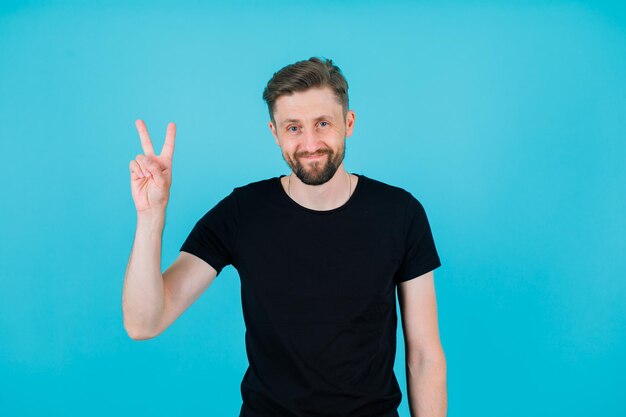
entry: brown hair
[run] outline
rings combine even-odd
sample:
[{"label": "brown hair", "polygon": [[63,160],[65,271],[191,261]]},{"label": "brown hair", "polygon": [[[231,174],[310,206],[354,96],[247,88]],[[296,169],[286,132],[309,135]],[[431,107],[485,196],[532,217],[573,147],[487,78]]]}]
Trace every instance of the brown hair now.
[{"label": "brown hair", "polygon": [[274,74],[265,87],[263,94],[263,98],[267,104],[271,121],[275,124],[274,115],[274,110],[275,102],[280,96],[293,94],[295,92],[305,91],[311,88],[317,88],[330,87],[333,91],[339,103],[343,108],[344,120],[348,109],[348,84],[340,69],[329,59],[322,60],[316,57],[312,57],[307,60],[299,61],[284,67]]}]

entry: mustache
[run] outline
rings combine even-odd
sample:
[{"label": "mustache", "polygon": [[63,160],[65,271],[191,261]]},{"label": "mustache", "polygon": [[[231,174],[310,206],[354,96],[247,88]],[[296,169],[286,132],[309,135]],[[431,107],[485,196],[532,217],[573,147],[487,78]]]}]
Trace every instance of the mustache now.
[{"label": "mustache", "polygon": [[304,152],[296,153],[295,156],[297,158],[302,157],[317,156],[321,155],[328,154],[330,155],[333,151],[327,148],[326,149],[322,149],[312,153],[308,152]]}]

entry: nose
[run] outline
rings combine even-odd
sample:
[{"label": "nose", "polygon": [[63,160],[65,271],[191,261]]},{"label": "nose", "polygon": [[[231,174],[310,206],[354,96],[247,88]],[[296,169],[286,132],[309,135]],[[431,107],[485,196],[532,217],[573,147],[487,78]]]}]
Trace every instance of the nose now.
[{"label": "nose", "polygon": [[308,154],[312,154],[324,148],[323,144],[321,143],[319,135],[313,130],[303,130],[301,137],[300,152]]}]

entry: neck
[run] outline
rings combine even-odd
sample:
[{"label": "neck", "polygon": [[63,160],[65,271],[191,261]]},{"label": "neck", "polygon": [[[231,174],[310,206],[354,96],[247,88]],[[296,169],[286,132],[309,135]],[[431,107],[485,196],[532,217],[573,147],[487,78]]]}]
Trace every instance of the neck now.
[{"label": "neck", "polygon": [[315,210],[331,210],[341,206],[347,202],[357,181],[344,169],[343,162],[330,180],[323,184],[315,186],[305,184],[293,173],[289,176],[283,178],[284,182],[283,185],[291,198],[299,204],[305,207]]}]

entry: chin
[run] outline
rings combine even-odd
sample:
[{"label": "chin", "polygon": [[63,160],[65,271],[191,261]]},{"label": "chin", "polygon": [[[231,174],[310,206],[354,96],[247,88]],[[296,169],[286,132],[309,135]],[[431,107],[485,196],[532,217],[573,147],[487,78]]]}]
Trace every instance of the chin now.
[{"label": "chin", "polygon": [[330,172],[326,166],[321,169],[316,169],[312,171],[303,169],[299,170],[297,168],[294,172],[299,179],[305,184],[314,186],[323,184],[327,182],[334,177],[337,170],[336,168]]},{"label": "chin", "polygon": [[305,177],[306,181],[301,178],[300,178],[303,183],[307,185],[316,186],[322,185],[329,181],[328,180],[321,178],[306,178]]}]

